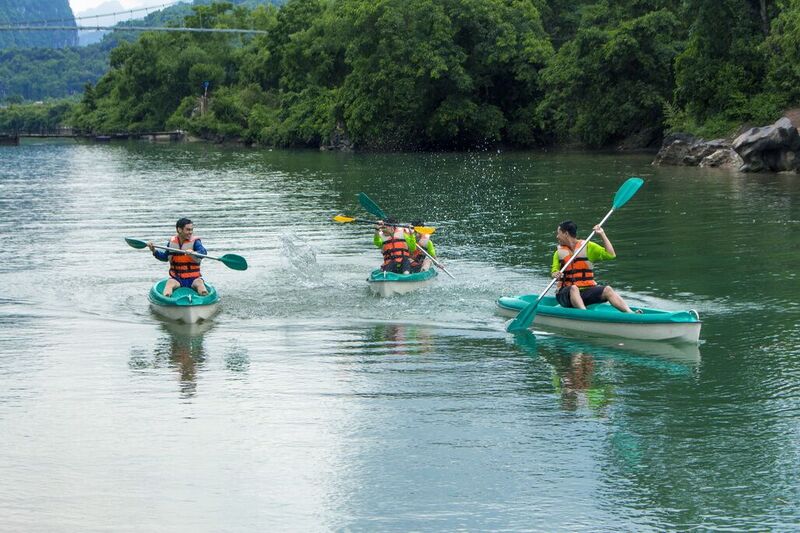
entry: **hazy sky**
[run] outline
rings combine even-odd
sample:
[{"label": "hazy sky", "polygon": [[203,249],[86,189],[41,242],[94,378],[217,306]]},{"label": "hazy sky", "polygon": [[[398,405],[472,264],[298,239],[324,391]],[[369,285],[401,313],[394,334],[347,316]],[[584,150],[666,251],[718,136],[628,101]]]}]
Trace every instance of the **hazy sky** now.
[{"label": "hazy sky", "polygon": [[[140,7],[144,7],[157,6],[175,3],[177,0],[115,0],[126,9],[132,9]],[[102,5],[109,0],[68,0],[74,14],[80,12]]]}]

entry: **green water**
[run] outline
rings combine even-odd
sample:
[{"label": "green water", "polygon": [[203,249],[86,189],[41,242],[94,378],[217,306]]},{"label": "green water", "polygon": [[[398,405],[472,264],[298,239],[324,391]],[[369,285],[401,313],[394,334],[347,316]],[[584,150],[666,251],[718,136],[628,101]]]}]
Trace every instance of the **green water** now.
[{"label": "green water", "polygon": [[[797,269],[800,222],[800,181],[796,175],[745,175],[726,170],[650,167],[651,156],[559,152],[377,155],[245,150],[199,145],[86,145],[64,142],[0,147],[0,429],[0,531],[491,530],[596,531],[733,530],[793,530],[800,521],[800,338]],[[619,258],[599,265],[597,275],[635,305],[668,309],[697,309],[703,321],[700,347],[686,348],[538,332],[526,338],[508,336],[493,304],[496,297],[540,291],[547,285],[556,224],[571,217],[585,236],[605,214],[619,185],[632,174],[646,179],[641,191],[605,224]],[[160,321],[148,308],[147,292],[167,271],[146,252],[126,247],[123,237],[166,242],[180,216],[190,216],[210,255],[241,254],[251,266],[243,273],[206,261],[202,272],[222,296],[222,310],[215,320],[192,328]],[[364,190],[389,213],[435,226],[437,251],[457,280],[442,275],[426,290],[386,300],[369,295],[365,279],[381,259],[367,228],[331,222],[333,214],[364,216],[355,195]]]}]

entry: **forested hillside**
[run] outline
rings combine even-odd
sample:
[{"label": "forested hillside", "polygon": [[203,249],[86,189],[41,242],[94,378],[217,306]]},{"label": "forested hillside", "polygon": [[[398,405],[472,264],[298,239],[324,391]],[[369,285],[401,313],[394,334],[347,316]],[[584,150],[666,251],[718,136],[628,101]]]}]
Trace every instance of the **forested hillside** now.
[{"label": "forested hillside", "polygon": [[[68,0],[0,0],[0,26],[21,22],[50,21],[59,21],[53,23],[63,26],[74,26],[75,24]],[[0,50],[7,48],[21,48],[36,47],[57,48],[77,45],[77,30],[73,31],[32,31],[22,32],[0,31]]]},{"label": "forested hillside", "polygon": [[[745,123],[762,124],[776,120],[784,109],[800,103],[800,0],[360,0],[291,0],[281,8],[262,6],[252,10],[227,4],[195,7],[182,23],[190,27],[253,28],[267,31],[266,35],[151,33],[121,44],[111,52],[110,71],[94,86],[88,87],[70,120],[77,128],[90,132],[184,129],[213,140],[229,139],[266,145],[315,147],[343,142],[364,149],[454,149],[498,145],[521,147],[576,143],[587,146],[646,146],[658,143],[665,131],[686,131],[710,137],[728,135]],[[205,82],[209,83],[209,100],[201,102]]]}]

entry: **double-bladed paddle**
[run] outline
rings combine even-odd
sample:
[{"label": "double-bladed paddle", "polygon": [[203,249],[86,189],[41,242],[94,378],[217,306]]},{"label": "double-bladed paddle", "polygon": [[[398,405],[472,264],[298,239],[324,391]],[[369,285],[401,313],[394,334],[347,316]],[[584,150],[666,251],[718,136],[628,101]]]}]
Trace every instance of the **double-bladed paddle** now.
[{"label": "double-bladed paddle", "polygon": [[[534,320],[537,308],[540,302],[553,285],[557,282],[559,278],[553,278],[545,290],[539,296],[535,301],[526,306],[508,326],[507,331],[512,333],[526,330]],[[602,226],[616,209],[621,207],[636,193],[643,183],[643,179],[636,177],[631,177],[620,187],[614,197],[611,209],[597,226]],[[558,273],[562,275],[573,261],[587,245],[597,231],[593,231],[583,242],[579,249],[574,252],[569,260]]]},{"label": "double-bladed paddle", "polygon": [[[177,254],[187,254],[202,258],[216,260],[221,262],[231,269],[243,271],[249,268],[244,257],[234,254],[226,254],[220,257],[215,257],[187,250],[181,250],[160,246],[154,245],[155,248],[168,251]],[[126,243],[132,247],[138,249],[142,249],[147,247],[147,242],[130,238],[125,238]]]},{"label": "double-bladed paddle", "polygon": [[[378,221],[344,216],[345,215],[335,215],[332,220],[341,223],[354,223],[374,225],[378,224]],[[385,224],[388,225],[406,228],[412,228],[416,231],[423,234],[433,234],[436,230],[436,228],[424,226],[413,226],[409,224]]]}]

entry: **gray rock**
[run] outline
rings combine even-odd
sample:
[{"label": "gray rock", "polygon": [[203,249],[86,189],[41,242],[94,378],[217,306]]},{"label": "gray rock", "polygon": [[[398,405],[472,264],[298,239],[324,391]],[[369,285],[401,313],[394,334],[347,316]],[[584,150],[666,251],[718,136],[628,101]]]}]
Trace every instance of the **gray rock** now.
[{"label": "gray rock", "polygon": [[713,155],[721,151],[730,151],[730,144],[724,139],[718,139],[706,141],[684,133],[675,133],[666,137],[661,148],[652,164],[656,166],[664,165],[689,166],[698,166],[707,158],[714,156],[714,161],[721,160],[722,155]]},{"label": "gray rock", "polygon": [[707,167],[730,168],[736,169],[740,168],[743,163],[741,157],[731,148],[720,148],[710,155],[703,158],[699,165],[701,167]]},{"label": "gray rock", "polygon": [[769,126],[752,128],[735,139],[733,143],[733,148],[743,160],[743,164],[740,169],[745,172],[797,170],[800,166],[800,135],[789,119],[784,117]]}]

